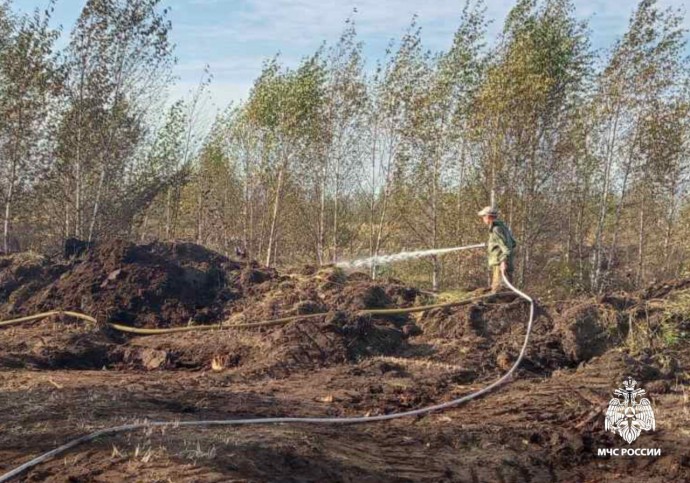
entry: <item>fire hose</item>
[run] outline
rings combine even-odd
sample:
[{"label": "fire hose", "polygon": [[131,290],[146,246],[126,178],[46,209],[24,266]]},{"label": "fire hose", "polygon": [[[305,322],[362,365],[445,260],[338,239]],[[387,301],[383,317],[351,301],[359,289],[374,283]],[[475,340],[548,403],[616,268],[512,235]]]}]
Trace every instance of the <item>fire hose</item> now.
[{"label": "fire hose", "polygon": [[[261,328],[284,325],[296,320],[305,321],[325,317],[331,312],[320,312],[322,313],[304,314],[256,322],[228,324],[216,324],[158,329],[141,328],[115,323],[107,323],[106,326],[117,331],[140,335],[162,335],[183,332]],[[466,305],[485,298],[499,296],[510,291],[497,294],[488,294],[445,303],[393,309],[367,309],[356,311],[354,315],[397,315],[431,310],[441,308],[448,308]],[[68,316],[97,325],[97,318],[78,312],[56,310],[4,321],[0,321],[0,328],[16,325],[39,320],[53,316]]]},{"label": "fire hose", "polygon": [[[530,304],[529,317],[523,344],[516,360],[507,372],[498,379],[481,389],[451,401],[409,411],[372,416],[346,417],[275,417],[221,420],[183,421],[154,421],[124,425],[103,429],[78,438],[39,456],[0,476],[0,483],[7,482],[34,467],[57,456],[75,447],[103,436],[143,429],[162,427],[168,428],[187,427],[234,426],[276,424],[358,424],[385,421],[407,417],[425,415],[432,412],[454,407],[477,398],[491,391],[506,382],[513,374],[519,366],[523,359],[527,348],[535,314],[535,303],[533,299],[523,292],[513,286],[502,270],[502,279],[506,286],[513,292]],[[56,311],[55,314],[62,313],[90,321],[97,322],[95,318],[72,312],[62,311]],[[36,320],[37,316],[23,317],[22,321]],[[492,293],[475,299],[492,296]],[[18,323],[16,318],[13,322]],[[443,306],[448,304],[437,304]]]}]

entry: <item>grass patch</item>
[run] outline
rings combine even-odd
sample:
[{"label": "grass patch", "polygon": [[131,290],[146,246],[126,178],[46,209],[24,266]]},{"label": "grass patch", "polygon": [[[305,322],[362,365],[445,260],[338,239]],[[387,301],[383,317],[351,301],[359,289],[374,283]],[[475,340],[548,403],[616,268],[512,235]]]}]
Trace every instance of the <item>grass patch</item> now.
[{"label": "grass patch", "polygon": [[441,292],[438,295],[436,302],[439,303],[445,303],[459,301],[467,298],[470,296],[470,292],[464,291],[466,290],[457,289],[456,290],[452,290]]},{"label": "grass patch", "polygon": [[663,315],[660,325],[660,336],[665,345],[669,346],[673,346],[683,341],[688,340],[689,336],[688,331],[685,329],[690,321],[690,289],[673,293],[665,303]]},{"label": "grass patch", "polygon": [[656,350],[675,347],[679,344],[690,340],[690,289],[673,293],[666,299],[649,301],[642,310],[638,309],[637,313],[629,313],[629,327],[626,344],[629,349],[634,352],[645,349],[651,349]]}]

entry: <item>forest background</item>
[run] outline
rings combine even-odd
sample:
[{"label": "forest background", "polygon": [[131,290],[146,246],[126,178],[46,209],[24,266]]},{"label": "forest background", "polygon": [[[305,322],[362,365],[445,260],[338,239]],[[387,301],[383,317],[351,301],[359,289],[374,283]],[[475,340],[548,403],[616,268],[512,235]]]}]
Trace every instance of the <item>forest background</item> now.
[{"label": "forest background", "polygon": [[[684,12],[647,0],[639,1],[624,35],[606,50],[593,50],[588,22],[577,19],[571,0],[517,0],[495,39],[488,36],[486,10],[481,1],[469,1],[459,12],[452,47],[442,52],[426,50],[416,17],[379,60],[365,59],[354,15],[345,21],[340,39],[303,58],[298,66],[285,67],[279,55],[266,61],[247,98],[211,114],[206,101],[213,76],[207,71],[192,94],[176,102],[168,97],[175,57],[168,11],[160,0],[88,0],[63,47],[57,46],[60,33],[51,27],[53,5],[28,15],[18,13],[10,2],[0,3],[0,251],[56,252],[66,238],[192,241],[233,256],[237,246],[265,265],[325,264],[400,251],[452,247],[485,241],[488,233],[475,214],[495,194],[498,207],[517,239],[517,283],[555,296],[638,288],[653,281],[690,275],[690,201],[688,194],[690,151],[690,75]],[[464,288],[486,283],[485,257],[475,250],[372,268],[373,276],[392,276],[436,290]]]}]

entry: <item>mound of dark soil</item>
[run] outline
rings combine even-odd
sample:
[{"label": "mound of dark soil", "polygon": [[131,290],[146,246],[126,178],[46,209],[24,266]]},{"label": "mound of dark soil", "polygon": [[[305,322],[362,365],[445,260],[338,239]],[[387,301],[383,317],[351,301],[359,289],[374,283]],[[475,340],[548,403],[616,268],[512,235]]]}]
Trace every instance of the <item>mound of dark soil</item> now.
[{"label": "mound of dark soil", "polygon": [[297,320],[286,325],[268,330],[230,330],[166,335],[159,337],[141,337],[131,340],[127,345],[116,348],[111,355],[112,364],[145,369],[240,369],[243,374],[267,374],[274,377],[286,376],[295,371],[355,362],[369,356],[395,354],[406,348],[406,337],[403,331],[391,321],[373,319],[363,316],[349,316],[341,312],[335,312],[321,319],[311,319]]},{"label": "mound of dark soil", "polygon": [[27,300],[45,287],[47,283],[58,278],[68,267],[63,265],[52,263],[45,257],[34,253],[21,253],[19,254],[0,256],[0,315],[21,312],[21,308]]},{"label": "mound of dark soil", "polygon": [[[663,324],[676,323],[682,328],[682,321],[668,318],[663,309],[653,309],[645,305],[645,300],[622,295],[612,295],[598,298],[580,299],[537,308],[530,341],[523,366],[527,370],[547,375],[560,368],[574,367],[600,356],[617,347],[623,347],[629,339],[630,322],[644,327],[644,333],[635,337],[651,340],[658,336]],[[456,364],[475,371],[506,371],[516,359],[524,340],[524,333],[529,314],[527,304],[519,300],[507,303],[479,302],[471,305],[447,309],[436,309],[425,314],[419,322],[427,337],[450,338],[471,349],[459,353],[455,350],[439,351],[437,357],[444,362]],[[684,283],[674,283],[678,287],[686,287]]]},{"label": "mound of dark soil", "polygon": [[[483,301],[465,306],[437,309],[424,314],[419,323],[427,337],[458,341],[464,350],[458,351],[456,343],[449,343],[438,353],[438,359],[443,362],[453,364],[478,374],[504,372],[512,365],[517,358],[524,340],[525,330],[529,315],[529,305],[517,298],[510,302]],[[570,364],[563,350],[559,335],[554,332],[554,324],[546,310],[537,310],[532,330],[531,339],[523,364],[524,369],[542,374],[548,374],[557,369]]]},{"label": "mound of dark soil", "polygon": [[406,315],[368,317],[356,315],[360,309],[391,308],[414,304],[418,291],[399,284],[376,283],[367,278],[349,280],[342,270],[330,267],[285,275],[253,263],[239,263],[194,244],[157,243],[138,245],[122,241],[112,241],[86,247],[72,258],[52,261],[40,256],[18,255],[2,259],[0,271],[0,289],[9,303],[0,306],[0,319],[59,309],[79,311],[94,316],[102,323],[111,322],[140,327],[161,328],[228,321],[232,323],[258,322],[291,316],[324,313],[324,318],[293,321],[287,325],[247,331],[194,332],[153,337],[129,337],[104,326],[78,328],[78,338],[69,338],[81,322],[59,317],[39,323],[20,326],[7,333],[7,350],[0,362],[4,366],[26,366],[40,368],[94,368],[123,366],[147,369],[184,368],[209,369],[213,360],[217,366],[280,374],[302,369],[352,362],[367,356],[392,354],[404,347],[406,338],[420,331]]},{"label": "mound of dark soil", "polygon": [[0,339],[2,343],[0,353],[0,367],[20,369],[20,368],[41,369],[100,369],[113,363],[113,352],[116,345],[101,328],[90,326],[79,321],[69,320],[62,320],[58,317],[49,317],[36,326],[19,326],[0,330]]},{"label": "mound of dark soil", "polygon": [[[305,275],[301,272],[283,275],[269,269],[254,267],[251,275],[243,275],[239,278],[246,280],[236,289],[243,295],[229,307],[231,322],[248,323],[306,314],[343,312],[351,316],[364,309],[386,309],[410,306],[414,304],[419,293],[417,289],[400,285],[392,285],[359,278],[350,279],[340,269],[333,267],[323,268],[309,275]],[[393,323],[396,327],[401,328],[410,321],[407,315],[391,315],[389,316],[377,316],[378,319]],[[253,283],[247,282],[248,278],[256,281]],[[263,275],[257,276],[260,271]]]},{"label": "mound of dark soil", "polygon": [[[359,310],[377,308],[391,308],[412,303],[418,293],[415,289],[398,286],[388,286],[367,280],[348,280],[339,269],[331,268],[322,269],[309,275],[302,274],[280,275],[274,270],[256,267],[246,267],[238,276],[236,290],[242,296],[228,305],[231,323],[251,323],[292,316],[324,313],[324,318],[298,319],[285,325],[256,330],[232,330],[182,334],[149,338],[136,338],[129,343],[129,349],[122,352],[122,363],[143,368],[210,368],[213,360],[224,368],[240,369],[246,373],[265,373],[274,376],[282,376],[298,370],[355,362],[367,356],[396,354],[405,349],[407,338],[420,331],[407,315],[377,316],[373,317],[356,315]],[[165,357],[154,351],[165,351]]]},{"label": "mound of dark soil", "polygon": [[569,308],[563,312],[555,329],[559,334],[563,351],[572,363],[578,363],[589,360],[594,357],[601,355],[614,345],[620,344],[621,340],[620,335],[624,329],[622,322],[619,322],[619,312],[608,305],[585,302]]},{"label": "mound of dark soil", "polygon": [[0,314],[22,315],[58,309],[85,312],[103,322],[116,322],[139,327],[162,327],[213,322],[222,318],[225,305],[239,296],[232,283],[234,274],[240,274],[240,264],[195,244],[152,243],[147,245],[137,245],[123,241],[113,241],[96,245],[76,261],[51,263],[42,258],[27,264],[22,257],[14,256],[0,265],[0,289],[10,302],[0,307]]},{"label": "mound of dark soil", "polygon": [[367,316],[352,316],[340,311],[327,316],[323,324],[306,324],[294,323],[286,326],[272,335],[271,353],[278,359],[284,360],[290,365],[328,365],[336,363],[353,362],[367,356],[392,354],[398,352],[404,343],[405,337],[402,330],[391,321],[383,319],[373,319]]},{"label": "mound of dark soil", "polygon": [[[124,366],[148,369],[181,368],[205,369],[213,366],[279,374],[298,370],[354,362],[370,356],[422,357],[436,363],[460,367],[469,373],[487,377],[506,370],[516,359],[522,346],[529,305],[515,297],[497,297],[469,305],[431,310],[421,314],[361,315],[361,310],[405,307],[421,304],[420,292],[395,280],[373,280],[364,273],[347,274],[337,267],[307,267],[286,275],[254,263],[238,262],[194,244],[158,243],[138,245],[122,241],[112,241],[85,247],[77,257],[55,261],[37,255],[23,254],[0,258],[0,319],[58,309],[73,310],[95,316],[101,322],[115,322],[135,326],[160,328],[212,323],[251,323],[292,316],[324,313],[323,318],[298,319],[285,325],[244,331],[232,330],[131,338],[103,326],[87,328],[75,335],[72,321],[61,320],[47,321],[43,326],[17,328],[19,335],[3,335],[4,353],[0,354],[0,366],[18,366],[24,362],[35,367],[75,367]],[[678,339],[686,321],[666,316],[663,308],[649,308],[659,295],[670,297],[690,284],[677,280],[636,294],[615,294],[594,298],[572,300],[538,308],[523,368],[543,376],[563,367],[574,367],[602,355],[614,347],[641,339]],[[645,321],[645,332],[631,332],[638,319]],[[67,328],[64,334],[59,330],[46,333],[44,327],[63,327]],[[421,334],[420,325],[424,333],[410,345],[407,340]]]}]

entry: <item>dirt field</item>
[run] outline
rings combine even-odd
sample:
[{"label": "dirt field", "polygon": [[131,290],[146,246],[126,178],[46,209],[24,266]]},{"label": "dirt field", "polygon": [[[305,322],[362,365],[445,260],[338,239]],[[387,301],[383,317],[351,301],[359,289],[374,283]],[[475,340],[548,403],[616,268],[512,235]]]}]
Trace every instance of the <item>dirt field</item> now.
[{"label": "dirt field", "polygon": [[[484,386],[504,373],[517,357],[524,335],[529,305],[511,295],[486,299],[477,303],[407,315],[357,316],[360,309],[406,307],[434,302],[419,291],[392,280],[373,282],[364,274],[306,267],[283,273],[223,257],[194,245],[112,243],[96,247],[75,260],[52,259],[26,254],[0,258],[0,320],[56,309],[77,310],[97,317],[95,327],[63,316],[0,329],[0,474],[74,438],[102,428],[140,421],[184,421],[279,416],[358,416],[398,412],[454,399]],[[690,481],[690,432],[689,379],[690,280],[679,280],[635,293],[540,304],[528,353],[513,382],[486,396],[454,409],[423,417],[354,426],[287,425],[242,427],[148,429],[101,438],[36,467],[21,478],[25,481],[112,482],[342,481],[363,482],[400,481],[512,482],[517,481]],[[657,428],[628,445],[618,436],[604,430],[604,414],[612,393],[628,375],[634,377],[647,392],[655,411]],[[128,336],[106,326],[109,322],[152,328],[247,322],[323,312],[327,315],[263,329],[190,332],[157,336]],[[597,457],[598,448],[660,448],[660,457]]]}]

